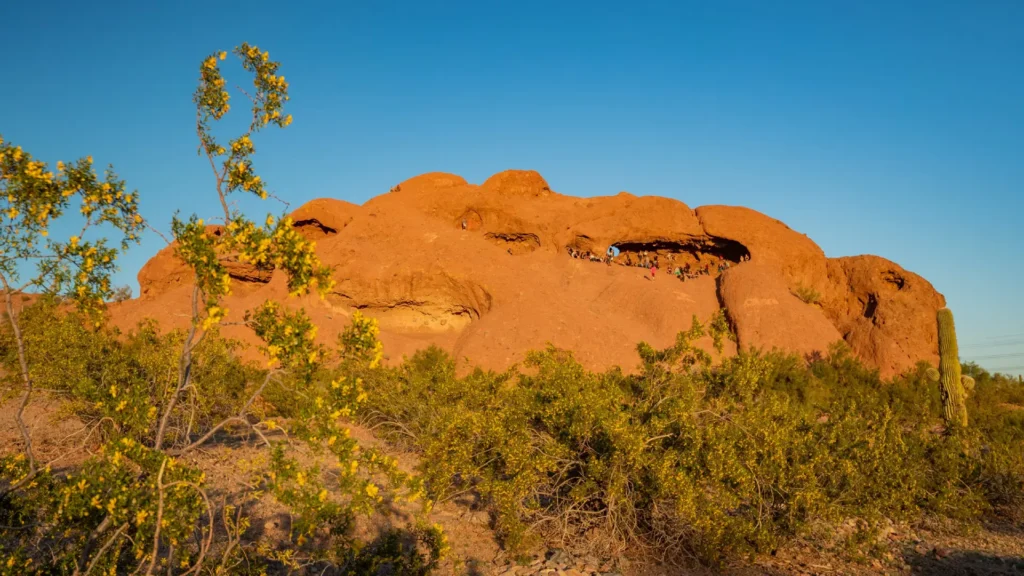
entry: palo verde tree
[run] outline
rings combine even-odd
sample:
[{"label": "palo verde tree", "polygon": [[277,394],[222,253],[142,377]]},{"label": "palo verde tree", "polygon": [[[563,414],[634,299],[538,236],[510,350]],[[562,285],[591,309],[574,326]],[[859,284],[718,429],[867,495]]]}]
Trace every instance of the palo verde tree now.
[{"label": "palo verde tree", "polygon": [[[62,530],[27,530],[0,551],[15,559],[6,568],[19,571],[44,554],[63,573],[118,572],[195,574],[239,570],[240,539],[248,524],[237,504],[260,494],[271,494],[291,514],[290,548],[262,548],[246,558],[247,567],[255,557],[276,560],[296,569],[324,561],[349,572],[369,561],[351,536],[355,516],[381,509],[386,490],[395,500],[420,498],[420,484],[399,472],[393,460],[373,450],[361,450],[342,423],[367,398],[358,374],[376,366],[382,359],[375,321],[356,315],[334,351],[317,342],[316,327],[302,309],[272,300],[244,313],[244,322],[261,341],[267,365],[252,369],[235,360],[217,332],[229,314],[224,301],[231,293],[233,280],[224,263],[228,257],[259,269],[283,272],[291,296],[329,291],[332,271],[318,260],[314,244],[298,233],[288,218],[269,215],[257,224],[236,208],[232,199],[245,194],[268,198],[267,186],[254,168],[255,136],[268,127],[287,128],[292,117],[284,113],[289,86],[266,51],[244,43],[232,51],[252,78],[252,88],[239,91],[251,104],[247,130],[225,141],[214,130],[231,109],[229,92],[219,65],[228,54],[216,51],[201,62],[198,88],[194,95],[199,153],[208,161],[222,212],[207,220],[196,214],[171,221],[174,253],[192,272],[190,317],[185,329],[167,337],[143,326],[132,342],[149,341],[152,352],[128,357],[117,374],[101,366],[102,377],[87,374],[82,394],[103,445],[77,471],[39,476],[26,429],[26,455],[0,460],[0,476],[19,510],[35,510],[36,519]],[[90,175],[91,160],[64,169],[56,179],[42,165],[28,164],[19,150],[12,166],[10,219],[23,218],[8,234],[12,258],[35,257],[33,236],[41,213],[52,216],[70,192],[81,194],[86,221],[108,222],[124,232],[125,244],[136,239],[141,225],[157,230],[135,213],[135,199],[111,173],[104,183]],[[87,243],[79,235],[62,244],[47,244],[60,259],[43,261],[36,284],[64,290],[85,304],[111,295],[108,276],[115,253],[101,242]],[[253,471],[248,491],[233,503],[211,501],[201,465],[191,455],[226,434],[265,448],[265,464]],[[429,554],[417,566],[433,565],[446,545],[439,528],[422,525],[412,529]],[[331,361],[345,368],[327,383],[316,377],[321,366]],[[115,336],[105,340],[113,351],[126,349]],[[288,405],[275,406],[266,398],[276,392]],[[16,267],[3,268],[4,277],[13,277]],[[169,344],[180,346],[175,354],[168,354]],[[329,482],[321,467],[332,467]],[[32,381],[25,375],[26,398]]]},{"label": "palo verde tree", "polygon": [[[103,301],[112,295],[110,276],[116,269],[115,261],[120,252],[136,242],[143,222],[137,210],[137,192],[125,192],[125,184],[110,167],[101,178],[96,172],[91,155],[68,164],[58,160],[54,171],[47,163],[36,160],[27,152],[0,138],[0,202],[6,203],[0,214],[0,282],[3,290],[6,321],[13,336],[20,369],[16,376],[23,389],[15,417],[22,437],[25,474],[15,485],[34,476],[39,468],[28,429],[23,419],[25,410],[31,400],[33,387],[18,310],[20,297],[27,293],[65,297],[95,319],[100,312]],[[50,233],[62,219],[67,224],[62,227],[78,231],[64,239],[57,239]],[[87,239],[97,228],[113,231],[117,237],[114,246],[105,238]]]}]

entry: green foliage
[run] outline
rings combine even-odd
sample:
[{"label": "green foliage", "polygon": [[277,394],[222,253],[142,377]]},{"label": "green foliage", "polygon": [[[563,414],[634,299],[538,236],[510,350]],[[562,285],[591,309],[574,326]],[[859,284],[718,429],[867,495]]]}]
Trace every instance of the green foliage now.
[{"label": "green foliage", "polygon": [[[705,332],[697,322],[664,351],[640,344],[641,367],[634,375],[615,370],[597,374],[584,369],[567,352],[551,349],[529,355],[522,370],[498,374],[477,370],[459,378],[453,360],[436,348],[417,353],[401,367],[379,369],[365,376],[369,395],[361,413],[394,441],[420,451],[428,496],[442,502],[474,492],[493,513],[499,534],[512,549],[539,537],[572,539],[602,534],[630,547],[717,561],[739,554],[770,550],[816,523],[856,518],[869,524],[884,518],[912,520],[928,514],[969,521],[1019,505],[1024,469],[1019,435],[1002,440],[973,428],[946,435],[933,432],[942,415],[937,389],[928,382],[927,365],[888,383],[859,364],[844,345],[808,366],[793,356],[744,352],[713,367],[706,354],[691,344]],[[993,427],[1010,426],[1018,435],[1024,427],[993,417]],[[979,382],[979,396],[989,385]]]},{"label": "green foliage", "polygon": [[799,299],[806,303],[815,305],[820,303],[821,297],[820,293],[812,287],[806,286],[801,284],[796,289],[794,293]]},{"label": "green foliage", "polygon": [[[115,233],[121,250],[136,242],[144,222],[137,212],[137,193],[125,191],[125,184],[110,167],[102,178],[95,173],[91,156],[72,163],[56,162],[56,175],[45,162],[34,160],[30,154],[0,138],[0,199],[6,202],[6,208],[0,208],[0,275],[5,291],[35,290],[53,294],[68,294],[80,305],[93,310],[112,294],[109,277],[114,270],[118,249],[107,245],[107,239],[87,240],[83,235],[99,227]],[[81,232],[62,241],[49,237],[54,224],[64,220],[76,201],[81,221],[72,225]],[[21,283],[27,265],[36,266],[36,272]]]},{"label": "green foliage", "polygon": [[947,308],[942,308],[937,313],[938,334],[940,361],[939,359],[940,385],[945,419],[948,425],[966,427],[968,422],[968,416],[965,401],[965,393],[961,378],[961,368],[959,359],[955,328],[952,312]]},{"label": "green foliage", "polygon": [[341,573],[345,576],[360,576],[370,574],[387,574],[397,576],[424,576],[431,573],[448,550],[447,539],[438,525],[429,526],[423,525],[411,531],[388,530],[372,545],[351,551]]},{"label": "green foliage", "polygon": [[[58,573],[71,573],[85,561],[105,570],[130,571],[151,561],[166,562],[173,546],[175,563],[185,572],[211,544],[224,548],[229,542],[195,542],[196,530],[209,537],[206,527],[215,516],[234,526],[248,522],[229,507],[208,502],[204,469],[181,455],[216,431],[251,432],[259,436],[286,427],[289,440],[272,445],[268,466],[255,469],[251,487],[283,504],[293,517],[289,560],[307,562],[311,556],[342,566],[350,562],[385,562],[372,551],[390,555],[396,551],[383,541],[364,550],[351,531],[357,515],[381,511],[386,503],[421,498],[422,483],[398,470],[395,460],[376,450],[360,448],[343,424],[368,397],[355,371],[370,364],[350,357],[329,374],[306,365],[308,355],[282,351],[277,361],[302,368],[287,373],[248,365],[237,360],[237,346],[210,333],[192,351],[189,395],[172,410],[165,429],[165,449],[154,449],[160,417],[177,385],[178,352],[187,335],[183,331],[161,332],[151,322],[125,334],[106,327],[95,328],[87,316],[68,310],[52,297],[25,309],[19,317],[26,327],[23,337],[31,377],[37,386],[67,400],[64,406],[84,424],[81,439],[98,443],[100,450],[77,465],[52,472],[48,464],[33,473],[23,452],[0,453],[0,526],[0,557],[23,561],[59,558]],[[302,348],[290,334],[304,334],[308,321],[303,314],[268,305],[260,308],[251,321],[258,332],[286,351]],[[0,331],[0,360],[11,386],[18,385],[16,341],[10,331]],[[362,318],[347,330],[350,336],[361,335],[369,350],[378,349],[376,323]],[[435,562],[426,548],[401,558],[410,566]],[[416,529],[405,535],[440,545],[444,541],[432,529]],[[299,445],[324,458],[300,461],[295,450]],[[230,565],[242,549],[235,545],[235,554],[225,556],[222,565]],[[266,399],[292,399],[279,410]],[[159,515],[165,524],[157,536],[153,523]],[[155,555],[151,546],[158,535],[161,543]],[[244,413],[254,424],[235,420]],[[99,553],[107,539],[112,545]]]}]

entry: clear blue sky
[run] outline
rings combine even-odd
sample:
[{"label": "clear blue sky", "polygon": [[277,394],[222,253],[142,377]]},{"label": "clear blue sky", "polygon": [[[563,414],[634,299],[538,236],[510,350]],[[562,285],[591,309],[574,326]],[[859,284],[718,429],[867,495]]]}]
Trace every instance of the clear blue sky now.
[{"label": "clear blue sky", "polygon": [[[963,355],[992,368],[1024,372],[1024,242],[1020,228],[1024,196],[1024,1],[776,1],[712,2],[326,2],[319,4],[246,2],[0,2],[0,43],[6,55],[0,73],[0,133],[46,160],[68,159],[91,153],[100,164],[112,163],[141,195],[147,216],[167,219],[173,211],[216,213],[208,170],[195,153],[194,112],[190,99],[203,55],[249,41],[269,50],[291,83],[294,126],[259,138],[257,164],[272,189],[296,205],[322,195],[360,203],[408,177],[433,170],[458,173],[474,183],[506,168],[536,168],[559,192],[586,196],[625,191],[678,198],[693,206],[715,203],[751,206],[809,234],[831,256],[878,253],[933,281],[956,313]],[[138,267],[161,246],[151,236],[124,260],[119,282],[134,286]]]}]

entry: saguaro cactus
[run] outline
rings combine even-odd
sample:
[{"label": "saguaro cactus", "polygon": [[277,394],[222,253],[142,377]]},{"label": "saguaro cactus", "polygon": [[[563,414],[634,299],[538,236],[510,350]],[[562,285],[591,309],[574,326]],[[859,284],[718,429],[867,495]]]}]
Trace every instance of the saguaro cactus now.
[{"label": "saguaro cactus", "polygon": [[939,382],[945,421],[951,425],[966,426],[968,421],[965,400],[965,393],[961,378],[961,366],[959,362],[958,349],[952,312],[947,307],[938,311],[937,316],[939,347],[940,358],[939,362],[940,382]]}]

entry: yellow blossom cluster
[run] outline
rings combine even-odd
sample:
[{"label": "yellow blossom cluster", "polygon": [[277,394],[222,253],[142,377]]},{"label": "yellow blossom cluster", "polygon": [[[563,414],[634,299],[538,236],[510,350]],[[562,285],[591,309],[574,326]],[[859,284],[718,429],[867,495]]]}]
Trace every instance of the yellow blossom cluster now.
[{"label": "yellow blossom cluster", "polygon": [[383,346],[379,339],[379,327],[376,319],[367,317],[356,311],[353,315],[351,325],[339,336],[339,346],[343,359],[364,363],[371,369],[376,368],[380,363],[383,357]]},{"label": "yellow blossom cluster", "polygon": [[203,114],[211,116],[218,121],[230,110],[230,95],[226,88],[226,81],[223,77],[217,63],[219,55],[223,61],[227,54],[222,52],[220,54],[210,55],[203,62],[200,68],[200,80],[199,87],[194,96],[194,101],[199,107]]},{"label": "yellow blossom cluster", "polygon": [[246,320],[249,325],[264,343],[264,348],[271,366],[279,364],[283,367],[295,369],[306,372],[312,370],[323,358],[323,348],[315,342],[317,332],[317,328],[302,310],[292,312],[283,310],[279,303],[268,301],[255,310],[247,313]]},{"label": "yellow blossom cluster", "polygon": [[56,172],[49,170],[45,162],[34,160],[30,154],[0,138],[0,217],[6,233],[0,236],[0,253],[10,256],[17,255],[16,260],[4,260],[0,264],[8,279],[16,279],[24,270],[15,265],[18,259],[36,259],[46,264],[32,280],[35,285],[72,296],[85,310],[97,311],[102,301],[111,295],[110,276],[114,271],[118,250],[107,246],[106,240],[84,241],[77,234],[64,243],[49,239],[52,224],[65,214],[76,196],[80,201],[80,211],[85,220],[83,232],[99,225],[109,225],[120,234],[121,250],[137,240],[144,223],[138,212],[136,194],[125,192],[125,185],[110,168],[102,178],[95,172],[91,156],[70,163],[56,162]]},{"label": "yellow blossom cluster", "polygon": [[283,114],[283,104],[289,100],[288,91],[289,86],[284,76],[276,74],[280,64],[271,60],[268,52],[260,51],[258,47],[244,43],[236,49],[236,53],[241,57],[244,68],[254,74],[253,84],[256,89],[255,105],[253,111],[253,129],[258,130],[268,124],[273,123],[283,128],[291,124],[291,116]]},{"label": "yellow blossom cluster", "polygon": [[323,296],[334,286],[330,268],[321,263],[315,251],[315,243],[306,239],[295,229],[291,220],[286,218],[275,222],[272,217],[268,217],[266,227],[260,227],[248,220],[236,219],[227,225],[231,247],[239,252],[239,260],[260,267],[279,269],[287,272],[289,289],[293,296],[317,290]]}]

